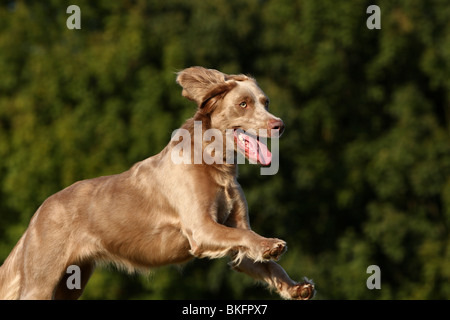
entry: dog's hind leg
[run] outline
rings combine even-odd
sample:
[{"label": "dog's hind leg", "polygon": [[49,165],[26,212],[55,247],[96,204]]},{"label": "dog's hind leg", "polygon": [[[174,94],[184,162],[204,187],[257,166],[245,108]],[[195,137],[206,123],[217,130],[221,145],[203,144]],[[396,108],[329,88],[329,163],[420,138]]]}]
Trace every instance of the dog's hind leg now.
[{"label": "dog's hind leg", "polygon": [[[56,255],[51,255],[46,252],[42,253],[42,248],[45,248],[42,242],[37,242],[32,235],[31,237],[27,237],[29,241],[24,256],[24,263],[21,272],[21,286],[19,299],[24,300],[48,300],[53,299],[55,289],[65,270],[64,269],[66,259],[64,257]],[[64,255],[63,247],[58,245],[58,250]],[[41,251],[36,248],[41,245]]]},{"label": "dog's hind leg", "polygon": [[60,221],[57,216],[58,212],[48,210],[53,208],[42,207],[39,213],[34,216],[24,236],[22,255],[22,265],[20,266],[21,282],[19,299],[52,299],[56,288],[61,278],[66,272],[66,268],[74,255],[70,232]]},{"label": "dog's hind leg", "polygon": [[53,298],[54,291],[57,284],[62,274],[62,270],[57,269],[52,267],[50,272],[41,266],[24,266],[24,271],[21,275],[21,286],[19,298],[21,300],[49,300]]},{"label": "dog's hind leg", "polygon": [[[22,282],[20,298],[24,300],[35,299],[41,300],[60,299],[78,299],[81,295],[87,283],[95,268],[95,263],[90,261],[86,261],[71,263],[71,261],[79,261],[78,259],[68,259],[68,252],[64,252],[64,245],[59,246],[60,256],[43,256],[39,258],[35,255],[29,253],[25,260],[32,260],[33,263],[24,264],[24,271],[22,274]],[[67,268],[72,265],[76,268]]]}]

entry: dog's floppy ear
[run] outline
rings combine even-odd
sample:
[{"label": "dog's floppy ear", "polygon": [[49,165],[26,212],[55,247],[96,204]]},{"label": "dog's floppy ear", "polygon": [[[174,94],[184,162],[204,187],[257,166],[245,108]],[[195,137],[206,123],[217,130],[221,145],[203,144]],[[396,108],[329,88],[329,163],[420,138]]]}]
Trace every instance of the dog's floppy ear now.
[{"label": "dog's floppy ear", "polygon": [[185,69],[178,73],[176,81],[183,88],[182,93],[183,96],[191,100],[196,102],[200,109],[202,109],[207,101],[213,97],[228,90],[237,84],[233,81],[228,80],[229,76],[215,69],[208,69],[196,66]]}]

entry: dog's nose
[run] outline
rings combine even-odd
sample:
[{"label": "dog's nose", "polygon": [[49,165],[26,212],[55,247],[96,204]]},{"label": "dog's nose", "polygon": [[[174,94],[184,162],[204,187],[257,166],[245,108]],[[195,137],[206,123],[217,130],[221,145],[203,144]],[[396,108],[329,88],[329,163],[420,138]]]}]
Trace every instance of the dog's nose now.
[{"label": "dog's nose", "polygon": [[274,130],[278,130],[279,132],[279,136],[281,136],[284,131],[285,127],[283,122],[280,118],[279,120],[269,120],[268,123],[268,128],[269,130],[273,129]]}]

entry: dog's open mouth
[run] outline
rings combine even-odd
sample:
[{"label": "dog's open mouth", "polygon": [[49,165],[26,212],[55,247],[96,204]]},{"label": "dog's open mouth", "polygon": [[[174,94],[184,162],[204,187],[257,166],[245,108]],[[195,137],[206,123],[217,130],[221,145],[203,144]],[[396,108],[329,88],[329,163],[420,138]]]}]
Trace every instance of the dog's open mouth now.
[{"label": "dog's open mouth", "polygon": [[251,161],[256,162],[263,165],[270,165],[272,158],[272,154],[265,143],[261,141],[257,137],[247,133],[240,129],[234,131],[234,137],[238,150],[245,155],[245,157]]}]

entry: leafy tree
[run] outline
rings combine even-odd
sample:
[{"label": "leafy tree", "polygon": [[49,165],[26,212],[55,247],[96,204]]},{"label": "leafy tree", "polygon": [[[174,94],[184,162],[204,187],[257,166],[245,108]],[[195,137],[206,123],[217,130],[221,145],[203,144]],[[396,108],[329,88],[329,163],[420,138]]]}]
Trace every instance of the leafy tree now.
[{"label": "leafy tree", "polygon": [[[308,276],[315,280],[319,299],[444,299],[450,297],[450,108],[450,21],[450,8],[445,1],[381,0],[376,3],[381,8],[381,30],[369,30],[366,26],[368,1],[315,1],[311,0],[221,1],[24,1],[15,0],[0,4],[0,235],[0,262],[5,259],[26,228],[32,215],[45,198],[78,180],[125,171],[134,163],[160,151],[170,139],[171,132],[193,114],[196,106],[182,97],[175,81],[175,72],[191,65],[201,65],[231,73],[251,73],[271,99],[271,111],[285,120],[286,131],[280,142],[280,169],[276,176],[261,176],[257,166],[240,165],[240,180],[248,199],[252,226],[260,234],[286,239],[290,248],[280,262],[293,278]],[[225,260],[195,260],[182,267],[160,267],[149,275],[124,275],[108,269],[96,271],[84,295],[85,299],[148,298],[277,298],[243,275],[230,271]],[[66,9],[71,3],[81,7],[81,30],[68,30]],[[367,267],[374,264],[381,268],[381,290],[366,289]]]}]

